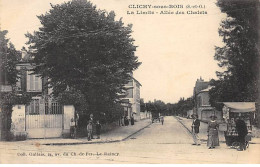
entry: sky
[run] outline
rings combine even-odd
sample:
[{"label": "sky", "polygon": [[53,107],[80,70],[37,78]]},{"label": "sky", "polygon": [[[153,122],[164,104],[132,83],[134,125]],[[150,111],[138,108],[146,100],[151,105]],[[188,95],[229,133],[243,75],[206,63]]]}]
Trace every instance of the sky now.
[{"label": "sky", "polygon": [[[145,102],[156,99],[161,100],[167,103],[175,103],[182,97],[187,98],[192,96],[196,80],[201,77],[205,80],[216,79],[216,71],[221,70],[217,65],[217,61],[214,60],[215,46],[223,46],[222,39],[218,34],[218,30],[221,20],[225,18],[225,14],[221,13],[219,8],[215,4],[215,0],[90,0],[100,9],[109,11],[114,10],[117,19],[122,17],[125,24],[133,24],[133,31],[132,36],[135,40],[135,43],[138,47],[135,53],[142,65],[134,72],[134,77],[142,84],[141,91],[141,97]],[[24,35],[27,31],[31,33],[40,27],[40,22],[36,16],[47,13],[51,8],[50,3],[54,4],[58,4],[69,1],[67,0],[0,0],[0,24],[1,30],[8,30],[8,37],[18,50],[22,48],[27,40]],[[198,4],[206,7],[203,9],[194,8],[193,11],[206,11],[208,14],[186,14],[182,15],[170,14],[136,14],[137,10],[145,12],[150,12],[170,11],[174,12],[179,11],[187,12],[191,9],[184,8],[188,5],[193,6]],[[178,9],[174,8],[168,9],[145,9],[129,8],[129,5],[160,5],[183,5],[184,9]],[[126,14],[132,10],[135,14]]]}]

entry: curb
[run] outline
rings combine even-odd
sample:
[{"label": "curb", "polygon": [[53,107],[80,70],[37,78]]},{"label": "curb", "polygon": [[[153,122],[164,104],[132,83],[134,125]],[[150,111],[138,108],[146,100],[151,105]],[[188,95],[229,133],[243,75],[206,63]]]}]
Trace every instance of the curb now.
[{"label": "curb", "polygon": [[[183,127],[187,129],[188,132],[194,137],[193,140],[196,139],[197,139],[197,138],[187,126],[183,123],[182,123],[181,119],[178,118],[174,116],[178,121],[179,122],[183,125]],[[219,140],[219,143],[226,143],[226,141],[223,141]],[[199,140],[202,141],[206,141],[208,140],[202,139]],[[205,123],[204,121],[203,123]],[[194,142],[195,142],[195,141],[194,140]]]},{"label": "curb", "polygon": [[149,123],[149,124],[138,130],[124,138],[120,140],[116,140],[104,141],[88,142],[82,142],[66,143],[45,143],[40,145],[72,145],[87,144],[98,144],[109,143],[113,143],[118,142],[125,141],[134,135],[146,128],[152,124],[153,123]]},{"label": "curb", "polygon": [[119,141],[123,141],[127,140],[127,139],[141,131],[151,125],[153,123],[149,123],[149,124],[142,128],[132,134],[121,140]]},{"label": "curb", "polygon": [[[188,127],[187,128],[185,124],[184,126],[184,122],[183,124],[181,120],[180,122],[180,119],[175,116],[174,117],[181,125],[182,123],[182,125],[190,134],[193,138],[193,141],[195,137],[196,140],[197,138],[191,131]],[[195,142],[196,141],[194,141],[194,142]]]}]

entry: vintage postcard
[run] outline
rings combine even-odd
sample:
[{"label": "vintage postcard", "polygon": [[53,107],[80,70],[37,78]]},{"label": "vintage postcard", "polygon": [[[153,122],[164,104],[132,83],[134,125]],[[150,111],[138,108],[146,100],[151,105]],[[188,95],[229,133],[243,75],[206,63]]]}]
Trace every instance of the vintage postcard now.
[{"label": "vintage postcard", "polygon": [[260,164],[260,116],[258,91],[259,79],[259,53],[260,7],[259,0],[55,0],[0,0],[0,94],[0,164]]}]

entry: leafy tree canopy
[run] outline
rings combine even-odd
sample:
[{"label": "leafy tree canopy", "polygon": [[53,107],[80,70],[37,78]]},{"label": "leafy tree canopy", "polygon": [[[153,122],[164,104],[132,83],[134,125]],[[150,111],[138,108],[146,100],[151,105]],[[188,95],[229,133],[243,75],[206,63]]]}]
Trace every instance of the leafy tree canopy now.
[{"label": "leafy tree canopy", "polygon": [[[18,72],[16,69],[16,65],[21,59],[21,52],[17,51],[14,46],[6,37],[8,31],[4,30],[4,31],[0,30],[0,85],[8,85],[13,87],[11,88],[15,88],[16,83],[18,74]],[[29,94],[25,93],[23,93],[19,95],[15,90],[15,89],[13,89],[9,91],[0,91],[0,106],[2,114],[2,117],[0,117],[0,125],[5,132],[2,136],[3,139],[10,140],[11,117],[12,113],[12,109],[13,105],[18,104],[27,104],[30,100],[31,98]]]},{"label": "leafy tree canopy", "polygon": [[5,82],[3,81],[7,82],[2,84],[4,84],[8,83],[8,84],[12,85],[16,84],[17,75],[18,71],[16,69],[16,65],[19,61],[21,58],[21,53],[15,49],[14,45],[6,38],[8,31],[5,30],[3,31],[0,30],[0,62],[1,78],[1,82]]},{"label": "leafy tree canopy", "polygon": [[211,85],[215,86],[210,91],[210,100],[212,105],[214,102],[233,101],[255,101],[257,97],[257,85],[259,53],[258,48],[258,18],[257,20],[258,14],[257,8],[259,8],[259,1],[255,0],[249,0],[245,1],[239,0],[218,0],[217,5],[220,7],[221,11],[227,13],[227,18],[221,22],[219,30],[219,34],[223,39],[225,46],[221,47],[216,47],[215,58],[219,63],[217,64],[221,67],[226,70],[223,72],[217,72],[217,76],[219,77],[219,81],[212,80]]},{"label": "leafy tree canopy", "polygon": [[57,96],[68,88],[72,88],[81,92],[85,97],[87,103],[91,110],[105,110],[104,106],[114,103],[123,89],[124,84],[128,82],[130,78],[130,74],[133,70],[137,69],[140,63],[135,55],[136,48],[133,44],[134,40],[131,36],[131,25],[124,26],[122,19],[115,21],[115,13],[97,9],[93,4],[85,0],[74,0],[58,5],[51,5],[52,9],[45,14],[38,17],[42,25],[34,34],[27,34],[29,47],[35,63],[36,64],[35,73],[39,74],[43,77],[49,78],[49,83],[53,88],[53,94]]}]

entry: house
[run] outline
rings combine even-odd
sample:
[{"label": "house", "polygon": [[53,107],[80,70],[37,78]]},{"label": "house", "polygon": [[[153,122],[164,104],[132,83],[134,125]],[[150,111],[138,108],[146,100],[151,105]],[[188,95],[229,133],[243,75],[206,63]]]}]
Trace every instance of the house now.
[{"label": "house", "polygon": [[128,110],[126,111],[125,109],[125,116],[131,116],[133,115],[135,120],[139,120],[141,119],[140,112],[140,88],[142,85],[133,77],[132,77],[129,82],[125,85],[126,91],[126,96],[121,100],[124,101],[129,102],[128,106]]},{"label": "house", "polygon": [[198,115],[198,119],[202,120],[203,121],[208,121],[210,120],[210,116],[214,116],[213,115],[217,117],[217,120],[221,120],[222,116],[222,112],[221,111],[217,111],[215,108],[210,105],[209,98],[209,91],[212,87],[210,86],[208,81],[204,81],[201,77],[200,79],[197,79],[194,89],[194,95],[193,93],[194,101],[194,110],[197,115]]},{"label": "house", "polygon": [[[12,124],[14,131],[14,133],[21,134],[23,131],[27,133],[27,138],[45,138],[60,137],[65,136],[69,134],[70,124],[70,120],[74,117],[75,113],[74,106],[63,106],[56,102],[55,99],[51,98],[50,95],[52,91],[50,88],[44,88],[47,81],[45,78],[42,78],[36,74],[33,74],[32,70],[34,67],[34,65],[26,62],[17,64],[16,68],[19,72],[19,78],[15,88],[17,92],[25,92],[29,93],[33,97],[29,105],[17,105],[13,107]],[[123,100],[123,105],[126,110],[125,115],[130,116],[134,113],[134,116],[137,120],[140,115],[140,87],[141,85],[136,79],[132,78],[126,86],[127,90],[126,92],[126,96]]]},{"label": "house", "polygon": [[13,106],[12,121],[12,129],[14,133],[22,133],[22,130],[26,132],[28,138],[40,138],[61,137],[65,135],[69,134],[70,125],[70,121],[74,116],[75,110],[73,106],[63,106],[56,102],[53,98],[49,97],[51,89],[43,89],[43,88],[47,80],[35,74],[33,74],[31,70],[35,67],[32,64],[26,62],[17,64],[16,69],[20,72],[18,81],[15,88],[18,94],[24,92],[28,93],[33,97],[29,105],[17,105]]},{"label": "house", "polygon": [[187,117],[188,119],[192,118],[193,112],[193,110],[189,110],[185,113],[187,113]]}]

